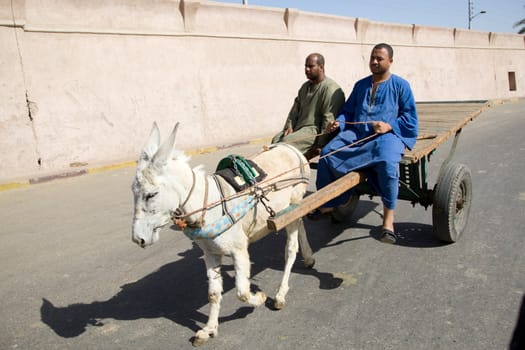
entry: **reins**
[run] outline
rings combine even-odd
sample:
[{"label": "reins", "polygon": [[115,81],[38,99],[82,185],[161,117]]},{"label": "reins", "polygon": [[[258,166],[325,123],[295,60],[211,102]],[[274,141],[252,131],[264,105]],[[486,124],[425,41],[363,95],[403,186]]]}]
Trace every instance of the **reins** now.
[{"label": "reins", "polygon": [[[188,213],[184,213],[183,207],[186,205],[195,187],[195,173],[192,168],[192,185],[188,194],[182,205],[174,211],[172,218],[173,222],[182,228],[189,225],[196,227],[204,224],[206,211],[219,205],[225,206],[225,202],[251,194],[255,197],[256,201],[261,203],[272,217],[277,213],[269,206],[269,200],[266,196],[269,192],[276,191],[305,181],[304,175],[298,178],[289,178],[269,183],[268,182],[298,169],[303,169],[305,165],[301,161],[301,165],[289,169],[270,178],[266,178],[259,182],[243,190],[225,197],[223,190],[220,188],[220,199],[214,202],[207,204],[208,196],[208,180],[205,176],[205,194],[203,203],[203,207]],[[334,154],[344,149],[349,148],[378,136],[380,133],[374,133],[347,145],[341,147],[318,158],[319,160]],[[201,218],[193,223],[187,224],[184,219],[199,212],[202,212]],[[288,140],[288,142],[301,140],[328,134],[327,131],[314,135]],[[345,122],[343,123],[353,125],[374,123],[376,121],[364,121],[360,122]],[[249,157],[254,157],[270,149],[275,145],[266,146],[260,151]],[[433,134],[428,135],[422,135],[416,139],[431,139],[437,136]],[[278,186],[283,183],[287,183],[282,188]],[[306,163],[309,164],[315,160],[311,159]],[[214,174],[214,182],[218,182]],[[286,145],[286,143],[281,144]]]},{"label": "reins", "polygon": [[[269,183],[270,181],[280,177],[298,169],[302,169],[305,165],[301,162],[299,166],[291,168],[272,177],[263,179],[263,180],[243,190],[229,196],[223,196],[221,190],[221,199],[206,205],[207,193],[207,187],[203,207],[195,210],[189,213],[184,213],[182,209],[183,205],[180,206],[181,210],[174,212],[173,220],[175,224],[183,228],[187,225],[183,219],[202,211],[201,222],[192,223],[192,225],[204,223],[205,212],[210,209],[222,204],[225,202],[251,194],[255,197],[257,201],[263,204],[270,216],[275,216],[275,211],[264,201],[269,201],[265,194],[279,189],[279,184],[284,183],[289,183],[280,189],[292,186],[305,181],[304,176],[299,178],[289,178]],[[321,159],[338,152],[343,149],[351,147],[368,140],[379,135],[377,132],[373,134],[337,149],[319,158]],[[370,123],[372,122],[345,122],[359,124]],[[262,151],[269,150],[272,144]],[[186,203],[192,191],[191,190],[184,204]],[[313,160],[310,160],[306,163],[310,164]],[[320,135],[326,134],[322,132]],[[206,179],[206,185],[208,183]],[[194,177],[194,172],[192,171]],[[265,184],[265,186],[260,186]],[[256,153],[260,154],[261,152]]]},{"label": "reins", "polygon": [[[293,137],[289,138],[286,142],[295,142],[302,141],[308,139],[314,138],[320,136],[331,134],[329,133],[325,131],[320,133],[306,136],[297,137]],[[367,124],[371,124],[378,121],[371,120],[373,121],[350,122],[344,122],[344,124],[351,125]]]},{"label": "reins", "polygon": [[186,198],[180,206],[176,208],[172,215],[172,221],[180,227],[184,228],[189,225],[198,225],[204,223],[205,217],[208,198],[208,187],[209,189],[208,180],[206,177],[204,178],[205,186],[205,190],[203,202],[203,208],[201,218],[194,223],[189,224],[183,219],[193,214],[184,214],[184,207],[187,203],[192,194],[195,187],[196,182],[196,178],[195,173],[193,169],[191,169],[192,175],[192,184]]}]

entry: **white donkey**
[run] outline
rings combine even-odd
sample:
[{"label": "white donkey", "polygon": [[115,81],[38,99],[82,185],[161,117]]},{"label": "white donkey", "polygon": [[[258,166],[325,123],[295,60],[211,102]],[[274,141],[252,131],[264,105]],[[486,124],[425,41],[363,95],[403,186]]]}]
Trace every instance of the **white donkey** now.
[{"label": "white donkey", "polygon": [[[207,174],[199,167],[192,169],[188,163],[189,158],[180,151],[175,151],[174,146],[178,123],[167,140],[159,147],[161,135],[155,122],[138,162],[136,176],[132,187],[135,205],[132,240],[143,248],[158,241],[160,229],[177,217],[179,226],[189,225],[183,230],[188,236],[205,231],[217,223],[226,221],[232,223],[223,233],[210,238],[194,235],[195,243],[203,250],[209,286],[208,297],[211,307],[207,325],[195,334],[194,345],[199,345],[218,334],[218,321],[223,289],[220,269],[223,255],[231,256],[234,263],[237,297],[253,306],[259,306],[265,302],[267,296],[262,292],[250,293],[250,260],[247,245],[269,234],[266,223],[269,209],[277,212],[299,202],[305,194],[309,177],[309,167],[307,161],[295,148],[285,145],[279,145],[256,155],[253,159],[267,174],[266,178],[250,189],[240,193],[221,178]],[[284,307],[290,273],[300,246],[305,266],[312,267],[315,263],[305,232],[302,219],[286,225],[287,238],[284,271],[274,304],[277,309]],[[224,204],[229,208],[231,216],[225,215]],[[243,216],[244,216],[237,221],[235,215]],[[261,193],[265,198],[261,204]],[[234,221],[228,221],[233,216]]]}]

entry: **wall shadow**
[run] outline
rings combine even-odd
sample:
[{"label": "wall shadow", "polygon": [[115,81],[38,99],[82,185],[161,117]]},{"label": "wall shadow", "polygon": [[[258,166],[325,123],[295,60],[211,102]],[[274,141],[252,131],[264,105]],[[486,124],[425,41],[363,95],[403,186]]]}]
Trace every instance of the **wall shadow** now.
[{"label": "wall shadow", "polygon": [[509,350],[521,350],[525,349],[525,293],[522,298],[521,304],[518,315],[517,320],[512,336],[511,340],[509,344]]}]

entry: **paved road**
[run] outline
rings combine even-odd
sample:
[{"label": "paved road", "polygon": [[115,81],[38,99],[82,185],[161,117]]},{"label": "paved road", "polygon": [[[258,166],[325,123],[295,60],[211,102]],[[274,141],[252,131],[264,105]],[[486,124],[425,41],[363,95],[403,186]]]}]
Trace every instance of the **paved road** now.
[{"label": "paved road", "polygon": [[[464,129],[457,149],[456,160],[468,164],[473,174],[474,199],[467,232],[457,244],[443,245],[431,236],[431,211],[401,201],[397,213],[397,229],[403,237],[397,245],[382,244],[378,238],[380,200],[364,198],[359,205],[354,222],[336,225],[325,222],[307,222],[307,228],[317,261],[314,270],[304,270],[300,261],[296,263],[285,308],[277,312],[266,306],[253,309],[236,300],[231,262],[227,258],[224,272],[225,290],[219,335],[204,347],[219,349],[506,349],[514,329],[525,287],[524,233],[525,229],[525,138],[525,100],[492,107]],[[0,349],[190,349],[193,333],[205,323],[208,310],[205,272],[200,250],[179,232],[168,228],[164,229],[158,244],[144,250],[130,243],[132,200],[130,188],[135,169],[128,168],[0,192],[0,254],[3,268],[0,273]],[[251,246],[253,283],[271,296],[277,288],[283,264],[284,235],[272,235]],[[429,166],[432,179],[451,146],[448,142],[436,152]],[[193,157],[192,164],[204,163],[210,170],[227,151]],[[258,146],[243,146],[229,152],[252,154]]]}]

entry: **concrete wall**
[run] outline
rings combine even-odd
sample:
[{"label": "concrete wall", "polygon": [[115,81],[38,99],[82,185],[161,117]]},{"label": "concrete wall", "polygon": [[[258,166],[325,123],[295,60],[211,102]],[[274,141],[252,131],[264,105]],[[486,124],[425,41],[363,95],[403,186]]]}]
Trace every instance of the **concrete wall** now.
[{"label": "concrete wall", "polygon": [[[107,164],[136,159],[153,121],[157,121],[166,136],[176,121],[181,121],[177,143],[181,149],[191,150],[267,137],[280,129],[300,85],[305,79],[303,69],[304,59],[310,52],[320,52],[325,55],[327,74],[339,82],[348,94],[356,80],[368,74],[368,58],[371,47],[378,42],[387,42],[395,46],[393,72],[410,80],[417,101],[525,98],[525,36],[373,22],[365,19],[349,18],[301,12],[294,9],[279,9],[193,0],[0,0],[0,182],[66,171],[79,164]],[[517,90],[509,91],[508,72],[515,72]]]}]

